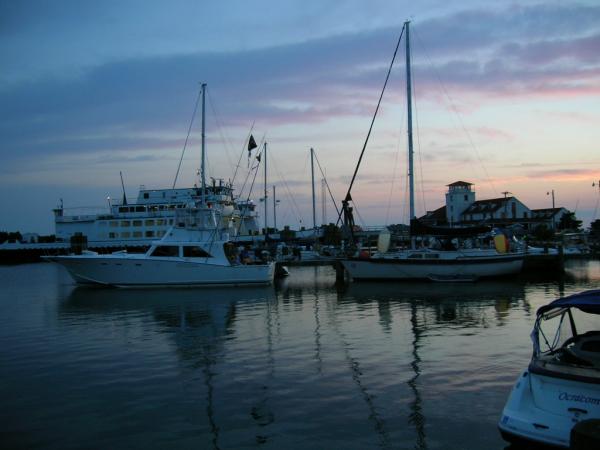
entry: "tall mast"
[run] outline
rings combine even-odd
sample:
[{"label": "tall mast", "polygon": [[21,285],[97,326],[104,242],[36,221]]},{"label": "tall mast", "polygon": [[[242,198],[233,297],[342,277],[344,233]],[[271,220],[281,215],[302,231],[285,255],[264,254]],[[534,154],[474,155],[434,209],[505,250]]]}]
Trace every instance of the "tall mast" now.
[{"label": "tall mast", "polygon": [[409,178],[409,220],[411,221],[415,218],[414,197],[414,180],[413,157],[412,117],[411,77],[410,45],[409,28],[409,21],[405,21],[406,33],[406,61],[407,105],[407,121],[409,164],[408,172]]},{"label": "tall mast", "polygon": [[201,173],[202,205],[205,206],[206,202],[206,192],[205,169],[205,99],[206,83],[202,83],[202,120],[201,143]]},{"label": "tall mast", "polygon": [[264,205],[265,227],[265,243],[267,238],[268,232],[268,213],[267,200],[268,196],[267,175],[267,141],[264,144],[263,159],[264,157]]},{"label": "tall mast", "polygon": [[317,229],[316,228],[316,217],[315,196],[315,192],[314,171],[314,149],[312,148],[310,149],[311,161],[311,174],[312,196],[312,204],[313,226],[313,230]]}]

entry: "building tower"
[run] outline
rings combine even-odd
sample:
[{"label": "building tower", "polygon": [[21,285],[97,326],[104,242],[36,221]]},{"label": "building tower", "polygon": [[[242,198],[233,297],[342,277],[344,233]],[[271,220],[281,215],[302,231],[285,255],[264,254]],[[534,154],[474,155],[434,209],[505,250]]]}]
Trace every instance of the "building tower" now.
[{"label": "building tower", "polygon": [[448,223],[452,226],[459,224],[461,221],[461,215],[469,206],[475,202],[475,193],[472,189],[473,184],[462,181],[458,181],[448,185],[448,191],[446,194],[446,216]]}]

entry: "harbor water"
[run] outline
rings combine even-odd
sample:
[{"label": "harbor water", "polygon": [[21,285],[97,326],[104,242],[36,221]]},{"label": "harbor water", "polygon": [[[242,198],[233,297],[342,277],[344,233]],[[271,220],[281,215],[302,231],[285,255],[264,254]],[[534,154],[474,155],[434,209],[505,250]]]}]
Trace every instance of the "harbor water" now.
[{"label": "harbor water", "polygon": [[351,283],[336,286],[334,270],[328,267],[293,267],[289,277],[270,287],[179,289],[94,289],[75,286],[63,268],[47,263],[0,267],[0,399],[0,440],[3,448],[50,449],[92,448],[299,449],[511,449],[500,437],[496,425],[514,381],[528,363],[531,353],[530,333],[537,308],[560,296],[600,287],[600,261],[568,261],[565,276],[537,279],[516,279],[471,283]]}]

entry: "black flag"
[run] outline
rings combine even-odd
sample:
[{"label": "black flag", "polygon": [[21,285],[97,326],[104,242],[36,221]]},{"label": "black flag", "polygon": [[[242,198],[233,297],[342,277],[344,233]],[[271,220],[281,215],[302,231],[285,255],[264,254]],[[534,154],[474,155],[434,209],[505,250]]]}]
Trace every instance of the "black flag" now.
[{"label": "black flag", "polygon": [[251,135],[248,142],[248,151],[250,152],[252,149],[257,148],[257,145],[253,136],[254,135]]}]

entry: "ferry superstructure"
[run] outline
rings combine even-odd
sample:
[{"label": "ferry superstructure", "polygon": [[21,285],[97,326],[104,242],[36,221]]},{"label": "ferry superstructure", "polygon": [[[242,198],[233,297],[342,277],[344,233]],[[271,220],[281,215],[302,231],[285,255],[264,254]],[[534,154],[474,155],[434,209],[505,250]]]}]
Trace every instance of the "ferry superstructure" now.
[{"label": "ferry superstructure", "polygon": [[[168,189],[147,189],[142,186],[134,203],[129,203],[124,199],[118,204],[108,204],[106,210],[92,213],[67,214],[67,210],[61,205],[53,210],[55,222],[55,233],[57,241],[69,242],[71,238],[78,235],[85,236],[89,247],[126,247],[149,246],[151,242],[164,236],[168,229],[175,224],[175,212],[192,203],[198,202],[202,197],[202,188],[195,186],[190,188]],[[240,240],[247,240],[259,234],[259,228],[255,203],[251,200],[242,200],[234,199],[232,185],[220,179],[213,179],[212,183],[205,186],[206,203],[209,208],[215,208],[219,213],[222,227],[234,230]]]}]

